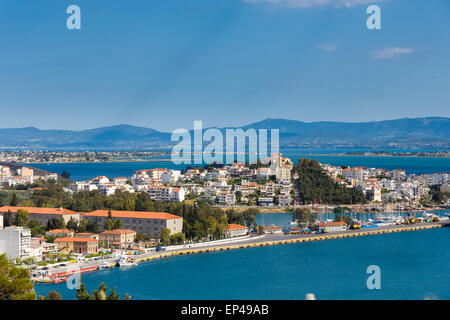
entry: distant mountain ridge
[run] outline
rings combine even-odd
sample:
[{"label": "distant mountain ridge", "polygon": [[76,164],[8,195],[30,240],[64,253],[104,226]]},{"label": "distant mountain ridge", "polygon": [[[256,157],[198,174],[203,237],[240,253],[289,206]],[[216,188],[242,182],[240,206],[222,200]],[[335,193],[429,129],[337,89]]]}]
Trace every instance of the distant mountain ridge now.
[{"label": "distant mountain ridge", "polygon": [[[407,118],[392,120],[353,123],[324,121],[318,122],[305,122],[293,120],[270,118],[240,127],[230,127],[218,128],[224,131],[228,128],[257,129],[279,129],[280,135],[280,147],[323,148],[410,148],[414,149],[427,148],[450,148],[450,117],[427,117],[425,118]],[[70,130],[42,130],[32,127],[9,129],[0,129],[0,148],[71,148],[102,149],[108,148],[123,149],[164,148],[174,144],[171,140],[171,133],[162,132],[149,128],[123,124],[80,131]]]}]

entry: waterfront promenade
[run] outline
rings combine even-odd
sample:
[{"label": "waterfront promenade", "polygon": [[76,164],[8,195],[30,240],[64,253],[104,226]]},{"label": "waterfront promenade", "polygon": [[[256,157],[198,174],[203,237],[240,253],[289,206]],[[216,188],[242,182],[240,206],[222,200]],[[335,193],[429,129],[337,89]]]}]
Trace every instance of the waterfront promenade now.
[{"label": "waterfront promenade", "polygon": [[[139,255],[131,255],[128,257],[138,263],[148,261],[157,260],[174,256],[213,252],[217,252],[229,250],[250,248],[297,243],[338,239],[376,235],[399,232],[415,231],[446,227],[450,226],[450,222],[448,218],[434,223],[421,223],[410,225],[394,225],[356,230],[348,230],[323,234],[298,234],[294,235],[276,234],[268,234],[245,238],[237,241],[232,239],[228,242],[217,243],[217,242],[201,245],[197,244],[194,246],[187,245],[181,248],[171,249],[160,251],[151,251],[147,253]],[[117,258],[112,258],[95,261],[91,261],[79,263],[72,263],[66,266],[50,267],[50,279],[60,278],[64,278],[74,273],[96,271],[100,265],[108,263],[112,266],[116,264]]]}]

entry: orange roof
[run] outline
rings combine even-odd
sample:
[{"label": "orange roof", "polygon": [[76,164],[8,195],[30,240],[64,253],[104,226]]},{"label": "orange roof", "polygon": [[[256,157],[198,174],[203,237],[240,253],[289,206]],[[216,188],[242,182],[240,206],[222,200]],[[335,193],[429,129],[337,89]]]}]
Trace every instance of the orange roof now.
[{"label": "orange roof", "polygon": [[2,206],[4,207],[0,207],[0,212],[6,212],[9,210],[14,213],[16,213],[19,209],[25,210],[30,214],[53,214],[57,215],[74,214],[80,214],[77,212],[62,208],[51,208],[31,207],[27,207],[7,206]]},{"label": "orange roof", "polygon": [[346,223],[344,222],[329,222],[327,223],[318,223],[319,226],[333,226],[346,225]]},{"label": "orange roof", "polygon": [[61,233],[72,233],[73,231],[66,229],[54,229],[46,232],[48,233],[52,233],[56,234]]},{"label": "orange roof", "polygon": [[248,229],[248,227],[236,224],[229,224],[227,230],[233,230],[244,229]]},{"label": "orange roof", "polygon": [[[130,211],[117,211],[111,210],[111,216],[114,218],[130,218],[153,219],[164,219],[162,220],[171,219],[182,219],[182,217],[174,215],[169,213],[161,212],[152,212]],[[91,216],[96,217],[107,217],[109,210],[97,210],[92,212],[83,214],[87,217]]]},{"label": "orange roof", "polygon": [[62,238],[58,238],[53,241],[56,242],[95,242],[98,240],[91,238],[73,237],[66,237]]},{"label": "orange roof", "polygon": [[106,230],[101,233],[101,235],[107,235],[124,234],[131,234],[136,233],[135,231],[127,229],[117,229],[113,230]]}]

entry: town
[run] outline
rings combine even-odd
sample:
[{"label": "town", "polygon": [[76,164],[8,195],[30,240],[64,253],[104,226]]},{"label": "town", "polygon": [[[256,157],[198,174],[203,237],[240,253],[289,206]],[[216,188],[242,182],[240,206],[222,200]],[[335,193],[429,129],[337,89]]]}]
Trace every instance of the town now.
[{"label": "town", "polygon": [[[387,217],[367,223],[339,215],[354,204],[365,205],[414,204],[420,209],[449,207],[450,173],[440,173],[419,175],[409,174],[400,169],[390,171],[376,168],[337,166],[321,164],[314,160],[300,159],[297,167],[279,152],[255,164],[234,163],[229,165],[217,164],[179,170],[160,168],[136,171],[129,177],[113,177],[99,176],[87,181],[71,181],[54,173],[48,173],[23,166],[0,165],[0,252],[6,253],[8,259],[32,268],[37,281],[50,281],[48,265],[60,267],[72,262],[85,267],[108,268],[116,264],[125,266],[136,264],[128,255],[145,258],[167,248],[174,250],[242,241],[252,243],[260,237],[279,234],[294,235],[341,233],[351,229],[388,228],[401,224],[416,224],[437,223],[444,218],[424,212],[421,217],[409,214],[392,220]],[[293,226],[287,229],[273,224],[257,225],[255,217],[263,208],[293,213]],[[336,214],[334,220],[320,218],[319,206],[327,205]],[[323,188],[327,188],[328,197],[324,197]],[[104,259],[105,263],[99,266],[98,259]],[[28,194],[26,199],[20,192]]]},{"label": "town", "polygon": [[63,163],[106,162],[126,160],[129,161],[136,161],[157,156],[170,154],[166,151],[62,151],[24,150],[14,151],[16,150],[0,150],[0,162],[17,163]]}]

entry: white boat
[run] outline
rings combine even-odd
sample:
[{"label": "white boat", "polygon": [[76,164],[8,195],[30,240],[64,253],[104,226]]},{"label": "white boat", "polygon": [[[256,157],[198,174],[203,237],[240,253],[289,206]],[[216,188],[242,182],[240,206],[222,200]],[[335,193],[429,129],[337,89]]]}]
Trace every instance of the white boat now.
[{"label": "white boat", "polygon": [[137,265],[137,263],[128,257],[126,256],[121,256],[118,262],[120,268],[121,267],[129,267]]},{"label": "white boat", "polygon": [[113,264],[112,266],[110,263],[105,262],[99,266],[99,270],[106,270],[112,268]]}]

